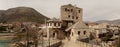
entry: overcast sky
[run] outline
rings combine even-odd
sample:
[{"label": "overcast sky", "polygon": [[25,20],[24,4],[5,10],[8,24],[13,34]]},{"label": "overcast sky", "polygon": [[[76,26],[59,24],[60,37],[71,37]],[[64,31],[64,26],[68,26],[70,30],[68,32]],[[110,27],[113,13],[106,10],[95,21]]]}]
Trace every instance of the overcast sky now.
[{"label": "overcast sky", "polygon": [[105,20],[109,20],[120,19],[120,0],[0,0],[0,10],[4,9],[5,10],[9,8],[24,6],[27,7],[31,7],[35,9],[44,15],[51,18],[55,17],[58,18],[60,17],[60,6],[63,5],[70,4],[70,3],[77,6],[78,7],[83,8],[84,13],[83,17],[85,21],[90,21]]}]

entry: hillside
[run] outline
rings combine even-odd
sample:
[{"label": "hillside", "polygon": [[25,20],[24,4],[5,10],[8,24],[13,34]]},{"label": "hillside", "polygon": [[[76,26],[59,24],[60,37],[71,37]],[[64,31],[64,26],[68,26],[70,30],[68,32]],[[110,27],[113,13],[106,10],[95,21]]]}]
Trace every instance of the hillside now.
[{"label": "hillside", "polygon": [[17,22],[15,21],[20,22],[33,22],[40,23],[44,23],[45,18],[46,19],[50,19],[48,18],[34,9],[29,7],[17,7],[15,8],[11,8],[7,10],[2,11],[4,10],[0,11],[0,22],[6,23]]},{"label": "hillside", "polygon": [[112,24],[120,24],[120,19],[115,19],[117,20],[111,20],[113,21],[108,20],[104,20],[96,21],[98,23],[103,23],[104,22]]}]

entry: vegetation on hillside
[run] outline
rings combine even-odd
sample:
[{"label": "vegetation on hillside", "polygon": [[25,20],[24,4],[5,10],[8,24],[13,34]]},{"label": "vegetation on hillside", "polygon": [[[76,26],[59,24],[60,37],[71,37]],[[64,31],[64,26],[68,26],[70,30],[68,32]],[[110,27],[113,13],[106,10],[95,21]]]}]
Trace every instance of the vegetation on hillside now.
[{"label": "vegetation on hillside", "polygon": [[18,22],[31,22],[40,23],[44,23],[45,19],[50,19],[48,18],[34,9],[33,8],[25,7],[15,7],[17,8],[13,8],[6,10],[5,9],[3,14],[2,12],[4,11],[0,11],[1,12],[0,15],[0,22],[5,23]]}]

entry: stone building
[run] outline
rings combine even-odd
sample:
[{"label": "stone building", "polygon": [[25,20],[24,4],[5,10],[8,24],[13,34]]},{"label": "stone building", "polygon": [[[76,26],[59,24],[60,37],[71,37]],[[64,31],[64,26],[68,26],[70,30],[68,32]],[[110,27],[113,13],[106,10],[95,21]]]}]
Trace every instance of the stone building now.
[{"label": "stone building", "polygon": [[82,19],[83,12],[82,8],[79,8],[73,5],[69,4],[67,5],[65,5],[61,6],[61,19],[63,24],[61,25],[65,25],[66,29],[65,30],[67,33],[67,38],[68,38],[73,41],[77,41],[83,39],[89,38],[90,32],[89,28],[83,21],[83,17]]},{"label": "stone building", "polygon": [[62,29],[61,31],[61,24],[62,24],[60,20],[55,18],[54,18],[50,20],[47,20],[46,23],[47,35],[48,38],[58,39],[62,39],[66,36],[63,35],[65,35],[63,31]]},{"label": "stone building", "polygon": [[91,30],[92,33],[95,33],[96,38],[99,38],[100,36],[100,34],[105,34],[109,32],[111,32],[113,34],[119,34],[119,27],[117,25],[105,23],[100,23],[100,24],[92,26],[89,26]]},{"label": "stone building", "polygon": [[0,32],[5,33],[15,32],[13,30],[13,24],[6,24],[0,23]]},{"label": "stone building", "polygon": [[65,37],[71,39],[69,40],[77,41],[83,39],[89,38],[90,33],[90,29],[89,28],[85,23],[84,21],[83,23],[83,17],[82,19],[83,12],[82,8],[79,8],[73,5],[69,4],[67,5],[62,5],[60,11],[61,9],[61,16],[60,20],[58,19],[54,19],[56,18],[49,20],[47,20],[46,23],[47,37],[50,38],[64,38]]},{"label": "stone building", "polygon": [[69,36],[72,41],[76,41],[89,38],[90,36],[90,30],[88,26],[86,26],[84,22],[79,21],[67,29],[65,30],[68,32],[70,32],[70,36]]},{"label": "stone building", "polygon": [[50,20],[47,20],[46,22],[46,26],[49,28],[61,28],[61,21],[58,19],[54,18]]},{"label": "stone building", "polygon": [[70,27],[72,25],[76,22],[78,21],[82,21],[82,18],[83,12],[82,8],[79,8],[73,5],[70,4],[66,5],[61,6],[61,18],[60,18],[62,22],[63,20],[64,25],[66,25],[66,27]]},{"label": "stone building", "polygon": [[103,34],[108,32],[107,28],[109,24],[107,23],[100,23],[102,24],[95,25],[90,27],[89,25],[89,29],[90,28],[92,33],[95,33],[95,37],[97,38],[101,37],[98,35]]}]

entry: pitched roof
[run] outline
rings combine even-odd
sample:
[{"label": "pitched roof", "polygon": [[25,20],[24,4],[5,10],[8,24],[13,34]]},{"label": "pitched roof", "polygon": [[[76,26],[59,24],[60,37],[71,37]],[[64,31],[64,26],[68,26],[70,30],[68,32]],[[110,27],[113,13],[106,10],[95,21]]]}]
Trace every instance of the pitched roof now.
[{"label": "pitched roof", "polygon": [[85,22],[79,21],[70,27],[65,30],[68,31],[71,29],[79,29],[88,28],[90,27],[86,27],[88,26],[84,23]]},{"label": "pitched roof", "polygon": [[54,19],[47,20],[47,22],[62,22],[58,19],[56,18],[52,18]]}]

